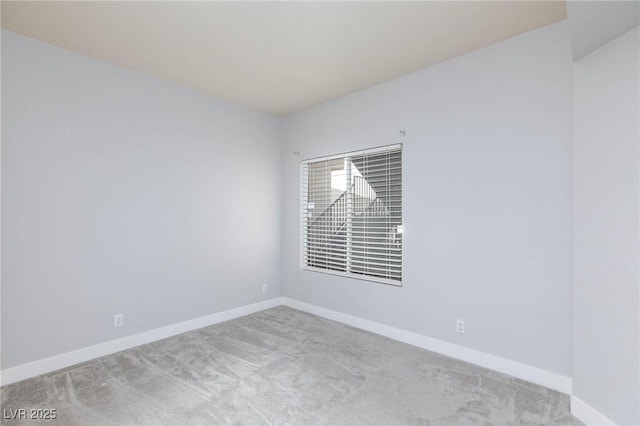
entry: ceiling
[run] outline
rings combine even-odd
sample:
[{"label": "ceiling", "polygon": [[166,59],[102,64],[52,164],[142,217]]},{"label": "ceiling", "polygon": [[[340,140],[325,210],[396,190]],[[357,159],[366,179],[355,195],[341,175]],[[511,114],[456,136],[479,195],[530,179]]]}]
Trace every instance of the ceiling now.
[{"label": "ceiling", "polygon": [[524,1],[332,2],[267,2],[109,1],[99,2],[77,1],[14,2],[3,1],[1,7],[3,28],[129,69],[185,86],[246,106],[281,115],[285,115],[398,77],[566,18],[565,2]]},{"label": "ceiling", "polygon": [[640,25],[640,1],[609,1],[571,1],[567,2],[569,25],[573,59],[575,61],[635,27]]}]

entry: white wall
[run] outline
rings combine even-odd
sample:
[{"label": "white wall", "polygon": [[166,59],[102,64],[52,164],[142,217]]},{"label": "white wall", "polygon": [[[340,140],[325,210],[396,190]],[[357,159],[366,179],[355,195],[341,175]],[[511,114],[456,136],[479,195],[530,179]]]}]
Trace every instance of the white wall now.
[{"label": "white wall", "polygon": [[[120,337],[247,304],[280,294],[281,119],[229,104],[3,30],[2,35],[2,369]],[[115,329],[112,324],[114,313],[124,313],[125,325]],[[261,283],[270,284],[270,294],[261,294]]]},{"label": "white wall", "polygon": [[639,255],[640,233],[639,221],[640,137],[640,57],[639,32],[636,28],[576,62],[574,68],[575,130],[574,191],[575,195],[574,324],[574,346],[573,365],[574,395],[619,425],[640,425],[640,294]]},{"label": "white wall", "polygon": [[[572,260],[571,219],[571,109],[572,67],[565,21],[511,39],[476,52],[288,117],[285,122],[285,192],[284,265],[285,295],[295,299],[519,361],[568,376],[571,372]],[[402,288],[299,270],[299,160],[398,142],[404,142],[404,284]],[[458,316],[466,321],[466,335],[455,334],[454,325]],[[406,130],[407,138],[399,138],[399,129]]]}]

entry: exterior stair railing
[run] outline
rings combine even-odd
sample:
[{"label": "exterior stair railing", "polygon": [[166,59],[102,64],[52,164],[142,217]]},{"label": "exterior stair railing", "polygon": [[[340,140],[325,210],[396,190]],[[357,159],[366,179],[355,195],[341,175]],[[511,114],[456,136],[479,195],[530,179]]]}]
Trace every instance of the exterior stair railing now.
[{"label": "exterior stair railing", "polygon": [[[307,234],[310,266],[315,262],[320,263],[324,267],[335,266],[331,269],[345,270],[346,266],[346,251],[337,244],[340,239],[346,238],[344,234],[349,212],[349,193],[351,189],[351,204],[352,214],[356,216],[364,215],[371,216],[385,216],[389,214],[388,210],[382,201],[377,198],[377,194],[366,180],[360,176],[353,176],[353,182],[350,188],[344,192],[317,217],[308,224]],[[341,258],[344,258],[344,266],[342,263]]]}]

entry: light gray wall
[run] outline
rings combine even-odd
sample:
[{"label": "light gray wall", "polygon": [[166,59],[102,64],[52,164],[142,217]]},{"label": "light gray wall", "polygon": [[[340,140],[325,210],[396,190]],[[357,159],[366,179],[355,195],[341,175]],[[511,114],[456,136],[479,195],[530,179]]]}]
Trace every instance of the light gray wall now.
[{"label": "light gray wall", "polygon": [[[280,295],[281,155],[282,119],[226,103],[21,36],[2,31],[2,369],[139,332],[255,302]],[[114,313],[124,313],[125,325],[119,329],[112,326]],[[262,283],[270,284],[270,294],[261,294]]]},{"label": "light gray wall", "polygon": [[[572,262],[571,216],[571,109],[572,63],[565,21],[517,37],[436,66],[288,117],[285,122],[285,184],[284,275],[286,296],[515,360],[569,376],[571,372]],[[299,160],[399,142],[404,142],[404,284],[401,288],[307,271],[299,269]],[[455,318],[466,320],[466,335],[455,334]],[[406,129],[407,138],[399,138],[399,129]]]},{"label": "light gray wall", "polygon": [[636,28],[576,62],[574,87],[575,135],[574,190],[575,196],[574,323],[573,388],[576,396],[620,425],[640,425],[640,293],[639,254],[640,234],[639,220],[640,138],[640,57],[639,30]]}]

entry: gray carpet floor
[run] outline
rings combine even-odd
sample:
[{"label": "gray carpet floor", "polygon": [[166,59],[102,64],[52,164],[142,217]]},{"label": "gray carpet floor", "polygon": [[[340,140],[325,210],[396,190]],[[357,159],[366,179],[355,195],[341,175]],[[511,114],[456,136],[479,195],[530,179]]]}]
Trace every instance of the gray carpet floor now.
[{"label": "gray carpet floor", "polygon": [[203,425],[207,424],[366,425],[581,425],[570,413],[568,396],[536,385],[286,307],[278,307],[135,348],[1,388],[2,424],[21,424],[25,422],[4,419],[12,409],[56,409],[56,420],[30,420],[31,424],[50,425]]}]

